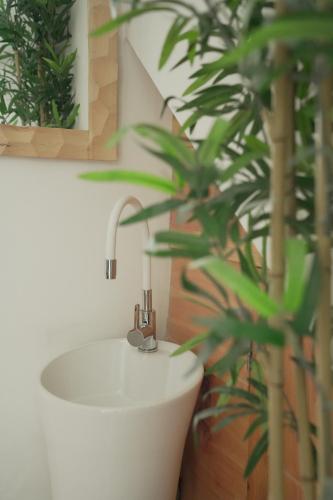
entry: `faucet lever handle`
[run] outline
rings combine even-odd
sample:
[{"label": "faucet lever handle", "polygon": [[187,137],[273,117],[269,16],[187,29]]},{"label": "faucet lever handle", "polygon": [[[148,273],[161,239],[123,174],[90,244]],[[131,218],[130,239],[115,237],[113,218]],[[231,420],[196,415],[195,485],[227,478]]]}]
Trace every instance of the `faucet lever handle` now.
[{"label": "faucet lever handle", "polygon": [[135,305],[134,314],[134,328],[135,330],[139,330],[140,326],[140,305],[138,304]]},{"label": "faucet lever handle", "polygon": [[128,332],[127,339],[131,346],[137,347],[141,346],[144,342],[144,336],[140,328],[140,305],[136,303],[134,311],[134,328]]}]

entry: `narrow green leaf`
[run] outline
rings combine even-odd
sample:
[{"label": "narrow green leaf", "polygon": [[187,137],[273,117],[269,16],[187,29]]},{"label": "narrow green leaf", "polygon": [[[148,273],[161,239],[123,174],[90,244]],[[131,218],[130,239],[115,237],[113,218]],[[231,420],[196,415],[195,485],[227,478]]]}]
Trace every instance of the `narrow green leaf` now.
[{"label": "narrow green leaf", "polygon": [[119,170],[108,171],[102,171],[85,173],[79,176],[81,179],[100,182],[124,182],[132,184],[145,186],[168,194],[176,194],[177,188],[173,182],[161,177],[142,172]]},{"label": "narrow green leaf", "polygon": [[220,178],[222,182],[226,182],[235,176],[239,171],[253,162],[253,161],[262,157],[262,154],[258,152],[248,152],[250,153],[245,153],[240,156],[236,159],[233,162],[229,167],[222,171]]},{"label": "narrow green leaf", "polygon": [[199,424],[202,420],[206,420],[208,418],[215,418],[223,413],[223,408],[218,408],[215,407],[211,408],[207,408],[195,414],[193,420],[193,429],[195,432]]},{"label": "narrow green leaf", "polygon": [[111,137],[106,144],[107,147],[111,149],[118,145],[118,144],[126,134],[127,134],[131,127],[127,126],[126,126],[118,129]]},{"label": "narrow green leaf", "polygon": [[189,95],[193,93],[193,92],[207,83],[215,76],[215,73],[211,74],[206,74],[199,78],[193,81],[186,89],[183,94],[184,97]]},{"label": "narrow green leaf", "polygon": [[257,411],[255,410],[249,410],[241,412],[235,413],[234,413],[225,417],[216,424],[213,426],[211,430],[215,433],[220,431],[227,426],[234,422],[236,419],[251,415]]},{"label": "narrow green leaf", "polygon": [[305,289],[305,277],[306,263],[307,245],[305,241],[301,239],[291,239],[286,241],[286,267],[287,269],[285,290],[283,300],[284,308],[289,312],[296,312],[301,304]]},{"label": "narrow green leaf", "polygon": [[122,25],[132,20],[133,19],[149,12],[159,11],[172,10],[172,9],[163,8],[156,6],[149,6],[136,9],[130,9],[125,13],[107,22],[91,33],[90,32],[90,36],[97,37],[113,31],[118,28]]},{"label": "narrow green leaf", "polygon": [[220,302],[215,296],[203,288],[198,286],[198,284],[191,281],[187,277],[185,272],[183,272],[181,278],[181,282],[182,286],[186,291],[204,298],[216,306],[219,310],[224,309],[223,305]]},{"label": "narrow green leaf", "polygon": [[209,334],[207,333],[203,333],[201,334],[196,336],[190,339],[184,343],[178,348],[173,352],[169,355],[172,357],[177,356],[192,349],[206,340]]},{"label": "narrow green leaf", "polygon": [[320,286],[320,275],[318,261],[318,257],[314,255],[313,259],[302,302],[298,310],[292,323],[293,330],[300,335],[308,335],[310,331],[311,325],[314,319],[319,297],[318,291]]},{"label": "narrow green leaf", "polygon": [[267,423],[268,417],[266,413],[259,415],[249,426],[245,434],[244,435],[243,440],[245,440],[249,438],[258,428],[266,423]]},{"label": "narrow green leaf", "polygon": [[146,207],[142,210],[131,216],[122,221],[120,225],[126,225],[131,224],[152,218],[172,211],[185,204],[185,201],[177,198],[171,198],[159,203]]},{"label": "narrow green leaf", "polygon": [[179,35],[188,22],[189,18],[177,17],[171,26],[168,32],[161,51],[159,62],[159,69],[162,69],[165,64],[166,64],[168,60],[179,40],[178,39]]},{"label": "narrow green leaf", "polygon": [[268,395],[268,391],[267,386],[256,379],[252,378],[249,378],[248,380],[251,386],[253,386],[263,397],[267,399]]},{"label": "narrow green leaf", "polygon": [[243,345],[238,343],[235,343],[224,356],[206,370],[207,374],[216,374],[220,376],[224,375],[226,372],[231,370],[238,362],[240,357],[245,354],[248,350],[248,346]]},{"label": "narrow green leaf", "polygon": [[302,17],[298,15],[294,17],[290,16],[283,18],[279,18],[270,24],[261,27],[250,33],[244,41],[233,50],[228,52],[215,62],[206,64],[203,69],[197,72],[197,76],[202,77],[212,74],[212,72],[221,70],[229,66],[236,64],[254,51],[266,47],[268,43],[274,40],[296,40],[301,39],[302,41],[313,40],[325,41],[325,38],[332,41],[333,35],[332,27],[333,17],[327,14],[324,15],[311,13],[311,15],[306,15]]},{"label": "narrow green leaf", "polygon": [[210,241],[200,235],[191,234],[178,231],[161,231],[156,233],[153,240],[157,243],[166,243],[171,245],[175,245],[186,246],[194,248],[198,248],[209,253],[210,247]]},{"label": "narrow green leaf", "polygon": [[242,321],[229,317],[223,316],[225,317],[219,318],[204,317],[197,318],[196,322],[203,326],[206,326],[215,332],[223,338],[233,337],[239,339],[245,339],[256,342],[260,344],[270,344],[282,347],[285,342],[284,334],[280,331],[269,326],[269,325],[262,323],[254,323],[246,321]]},{"label": "narrow green leaf", "polygon": [[222,394],[226,394],[235,397],[244,399],[250,403],[254,405],[258,405],[261,403],[261,399],[256,395],[246,390],[239,387],[229,386],[220,386],[222,387],[217,387],[212,389],[207,393],[210,394],[215,394],[213,393]]},{"label": "narrow green leaf", "polygon": [[195,166],[194,157],[194,152],[185,145],[183,139],[160,127],[154,125],[140,124],[136,124],[133,128],[137,134],[144,138],[148,139],[159,145],[163,153],[173,156],[185,164]]},{"label": "narrow green leaf", "polygon": [[146,252],[149,255],[157,257],[183,258],[190,259],[197,259],[206,255],[208,255],[206,251],[199,248],[171,247],[167,249],[151,249]]},{"label": "narrow green leaf", "polygon": [[229,129],[230,123],[222,119],[217,119],[213,125],[209,133],[207,138],[201,144],[198,150],[198,158],[199,164],[202,164],[206,166],[210,166],[213,165],[220,152],[221,146],[227,136],[227,133]]},{"label": "narrow green leaf", "polygon": [[269,318],[279,313],[279,306],[263,291],[248,278],[236,270],[228,263],[216,257],[207,257],[191,264],[191,268],[204,268],[215,278],[223,284],[228,287],[242,299],[247,305],[251,307],[261,315],[266,318]]},{"label": "narrow green leaf", "polygon": [[244,473],[244,478],[248,478],[251,474],[261,458],[267,450],[268,448],[268,433],[269,432],[265,431],[257,442],[248,460]]},{"label": "narrow green leaf", "polygon": [[249,135],[245,137],[245,141],[246,143],[252,151],[256,153],[261,155],[261,157],[266,156],[268,156],[270,151],[268,145],[262,141],[257,137],[252,135]]}]

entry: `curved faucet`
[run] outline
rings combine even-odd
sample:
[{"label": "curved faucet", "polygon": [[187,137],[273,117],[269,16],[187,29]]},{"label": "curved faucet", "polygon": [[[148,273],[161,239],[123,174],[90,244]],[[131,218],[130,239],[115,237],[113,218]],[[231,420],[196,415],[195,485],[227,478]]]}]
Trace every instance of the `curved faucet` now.
[{"label": "curved faucet", "polygon": [[[134,317],[134,328],[128,332],[127,338],[129,343],[133,346],[138,347],[141,352],[154,352],[157,350],[156,331],[156,314],[152,307],[151,272],[151,259],[145,252],[149,238],[149,229],[147,221],[142,222],[143,266],[142,282],[143,294],[143,305],[141,309],[139,304],[135,304]],[[121,198],[115,205],[110,215],[107,231],[106,250],[106,279],[115,279],[117,274],[116,245],[116,241],[117,231],[121,214],[124,208],[129,205],[133,207],[136,211],[142,210],[143,206],[137,198],[130,196]]]}]

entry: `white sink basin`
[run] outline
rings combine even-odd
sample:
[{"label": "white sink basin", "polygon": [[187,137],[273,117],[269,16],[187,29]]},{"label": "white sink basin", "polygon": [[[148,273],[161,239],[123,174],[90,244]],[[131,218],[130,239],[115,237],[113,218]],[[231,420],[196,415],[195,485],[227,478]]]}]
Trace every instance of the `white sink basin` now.
[{"label": "white sink basin", "polygon": [[191,351],[173,358],[169,356],[178,346],[172,343],[160,341],[158,351],[154,353],[143,353],[130,346],[125,339],[111,339],[90,344],[64,354],[53,361],[43,370],[41,377],[41,407],[49,460],[53,500],[175,500],[184,444],[203,374],[201,366],[189,372],[193,367],[196,357]]}]

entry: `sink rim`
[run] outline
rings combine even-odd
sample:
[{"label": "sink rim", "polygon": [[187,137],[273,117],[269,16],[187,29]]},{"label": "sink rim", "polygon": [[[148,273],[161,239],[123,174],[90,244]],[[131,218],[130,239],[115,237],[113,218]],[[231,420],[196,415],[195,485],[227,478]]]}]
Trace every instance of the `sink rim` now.
[{"label": "sink rim", "polygon": [[[159,399],[155,401],[143,402],[133,406],[110,406],[92,405],[69,400],[55,394],[46,388],[42,381],[43,376],[50,365],[68,354],[76,352],[91,346],[100,344],[105,342],[110,343],[128,343],[126,338],[114,338],[102,339],[86,343],[82,345],[66,351],[52,359],[44,366],[40,372],[38,380],[39,382],[39,388],[43,396],[52,400],[60,401],[64,404],[75,408],[104,413],[139,412],[151,408],[157,408],[174,402],[181,398],[186,394],[189,393],[202,383],[204,373],[204,369],[201,363],[195,370],[192,383],[185,388],[177,391],[171,396]],[[173,346],[175,351],[181,345],[165,340],[158,340],[158,345],[166,345]],[[190,355],[193,357],[193,362],[197,359],[197,355],[191,351],[187,351],[182,354]],[[140,356],[154,356],[154,353],[143,353],[139,352]],[[170,354],[173,352],[171,349]]]}]

